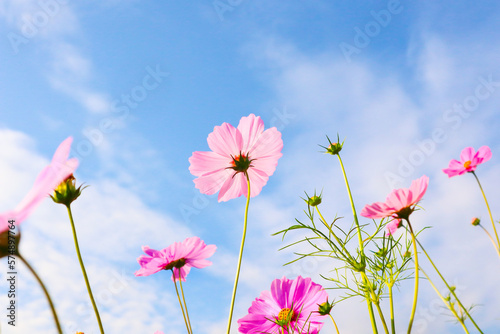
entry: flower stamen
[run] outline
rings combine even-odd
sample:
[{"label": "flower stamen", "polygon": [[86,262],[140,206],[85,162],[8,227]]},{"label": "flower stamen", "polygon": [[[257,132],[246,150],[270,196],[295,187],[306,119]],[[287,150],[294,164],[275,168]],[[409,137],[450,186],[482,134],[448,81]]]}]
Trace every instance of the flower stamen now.
[{"label": "flower stamen", "polygon": [[464,167],[467,169],[470,167],[471,163],[471,161],[469,160],[464,163]]}]

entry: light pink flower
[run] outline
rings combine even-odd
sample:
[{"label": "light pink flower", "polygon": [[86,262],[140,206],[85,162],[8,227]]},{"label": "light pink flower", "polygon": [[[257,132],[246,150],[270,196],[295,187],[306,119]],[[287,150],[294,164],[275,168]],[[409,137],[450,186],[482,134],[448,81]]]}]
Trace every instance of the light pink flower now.
[{"label": "light pink flower", "polygon": [[473,147],[467,147],[462,150],[460,157],[460,161],[454,159],[449,162],[449,167],[442,171],[451,177],[464,174],[466,172],[473,172],[479,164],[483,163],[487,161],[491,158],[492,154],[490,148],[487,146],[482,146],[476,153]]},{"label": "light pink flower", "polygon": [[15,209],[10,211],[6,212],[0,214],[0,233],[8,229],[8,220],[15,220],[16,225],[21,223],[35,208],[38,204],[52,192],[56,187],[73,173],[78,166],[78,161],[76,158],[68,159],[73,138],[69,137],[61,143],[54,154],[51,163],[40,172],[31,189],[21,202],[17,205]]},{"label": "light pink flower", "polygon": [[172,280],[179,280],[179,270],[183,282],[192,267],[203,268],[212,264],[207,258],[213,255],[216,249],[216,245],[206,245],[199,237],[190,237],[181,242],[176,242],[164,249],[159,251],[151,249],[147,246],[142,247],[143,251],[149,256],[141,255],[137,260],[141,267],[138,271],[135,272],[135,276],[148,276],[163,270],[173,270]]},{"label": "light pink flower", "polygon": [[153,334],[165,334],[161,331],[157,331]]},{"label": "light pink flower", "polygon": [[319,333],[323,325],[322,321],[324,317],[318,313],[319,305],[325,303],[329,297],[321,285],[312,282],[311,278],[303,278],[299,275],[296,279],[292,280],[285,278],[274,280],[271,285],[271,291],[263,291],[260,296],[253,301],[247,315],[238,320],[240,333],[246,334],[269,333],[295,333],[300,334],[304,333],[315,334]]},{"label": "light pink flower", "polygon": [[408,219],[409,215],[414,211],[417,204],[422,198],[427,189],[429,178],[425,175],[420,178],[413,181],[409,189],[404,188],[400,189],[395,189],[389,194],[384,203],[378,202],[366,206],[361,210],[361,215],[365,217],[375,219],[379,218],[392,217],[397,219],[387,225],[388,230],[388,234],[392,234],[400,225],[400,219]]},{"label": "light pink flower", "polygon": [[213,132],[209,134],[207,141],[209,146],[212,151],[208,152],[195,151],[189,159],[190,164],[189,171],[197,177],[194,181],[195,185],[202,193],[210,195],[219,192],[218,201],[226,201],[247,194],[248,190],[245,172],[249,176],[251,188],[251,197],[258,195],[270,176],[274,173],[278,160],[282,156],[281,152],[283,145],[280,132],[274,127],[264,131],[264,124],[260,117],[251,114],[247,117],[242,117],[237,128],[227,123],[215,127]]}]

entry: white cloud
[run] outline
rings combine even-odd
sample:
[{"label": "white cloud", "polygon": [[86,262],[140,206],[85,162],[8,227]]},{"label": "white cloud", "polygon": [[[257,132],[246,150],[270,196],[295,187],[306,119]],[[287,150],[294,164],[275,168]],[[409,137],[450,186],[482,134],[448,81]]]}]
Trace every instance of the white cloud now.
[{"label": "white cloud", "polygon": [[[191,231],[167,216],[149,209],[137,195],[110,181],[88,180],[91,185],[72,206],[82,255],[96,300],[107,332],[153,332],[159,329],[176,328],[180,333],[183,328],[173,287],[165,277],[134,277],[133,272],[139,268],[136,259],[142,252],[140,247],[144,244],[159,248],[192,235]],[[79,330],[88,333],[96,333],[96,322],[90,307],[80,268],[77,261],[70,225],[64,207],[45,200],[27,220],[21,224],[23,235],[20,250],[36,269],[51,293],[66,332]],[[0,132],[0,141],[6,143],[0,147],[0,186],[10,191],[2,191],[2,211],[14,206],[28,189],[41,168],[48,163],[48,159],[40,156],[34,149],[33,141],[24,134],[5,129]],[[47,303],[39,287],[23,265],[17,263],[18,277],[19,325],[14,328],[1,328],[7,333],[24,333],[32,331],[50,332],[54,329]],[[6,294],[1,294],[0,302],[3,306],[8,302]],[[0,286],[6,289],[6,282],[2,281]]]}]

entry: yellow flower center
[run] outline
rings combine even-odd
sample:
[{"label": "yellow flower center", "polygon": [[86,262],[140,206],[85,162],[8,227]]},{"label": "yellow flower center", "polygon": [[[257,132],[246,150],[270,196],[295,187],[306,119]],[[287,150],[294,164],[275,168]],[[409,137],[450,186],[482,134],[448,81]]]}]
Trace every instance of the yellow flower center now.
[{"label": "yellow flower center", "polygon": [[471,163],[470,159],[468,162],[467,160],[464,164],[464,167],[467,169],[470,167]]},{"label": "yellow flower center", "polygon": [[[287,320],[291,311],[289,308],[285,308],[281,310],[278,315],[278,320],[280,321]],[[293,314],[293,311],[292,312]]]},{"label": "yellow flower center", "polygon": [[279,312],[278,316],[277,321],[276,323],[281,326],[288,326],[289,322],[297,320],[295,318],[296,316],[294,312],[289,308],[284,308]]}]

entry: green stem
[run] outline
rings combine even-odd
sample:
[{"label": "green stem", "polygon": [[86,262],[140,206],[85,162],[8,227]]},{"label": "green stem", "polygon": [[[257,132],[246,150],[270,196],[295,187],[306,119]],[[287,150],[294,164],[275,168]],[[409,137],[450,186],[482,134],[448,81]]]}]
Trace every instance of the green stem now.
[{"label": "green stem", "polygon": [[247,186],[248,190],[247,195],[247,199],[244,217],[244,224],[242,237],[238,262],[235,280],[233,290],[227,327],[227,334],[229,334],[232,320],[233,312],[238,283],[241,265],[247,228],[248,214],[251,190],[250,187],[250,181],[249,177],[247,173],[245,174],[247,181]]},{"label": "green stem", "polygon": [[466,333],[469,334],[469,333],[466,327],[462,318],[458,316],[458,315],[455,309],[450,304],[442,295],[437,288],[430,278],[423,269],[420,268],[420,269],[427,279],[435,291],[441,299],[446,306],[447,306],[463,327]]},{"label": "green stem", "polygon": [[493,238],[489,232],[480,224],[479,225],[487,235],[494,246],[495,249],[499,255],[500,257],[500,249],[496,244]]},{"label": "green stem", "polygon": [[414,293],[412,309],[407,333],[410,334],[412,328],[414,317],[416,310],[418,294],[419,282],[419,273],[418,254],[417,249],[416,238],[410,222],[408,218],[406,220],[408,224],[412,240],[414,252],[415,272],[415,276]]},{"label": "green stem", "polygon": [[449,291],[451,292],[455,299],[471,321],[479,332],[482,334],[484,334],[471,316],[467,310],[463,305],[460,300],[457,296],[454,290],[449,285],[440,272],[437,268],[436,266],[425,249],[420,242],[416,239],[417,242],[420,247],[433,267],[440,277],[445,284]]},{"label": "green stem", "polygon": [[337,334],[340,334],[338,327],[335,321],[331,315],[330,313],[329,315],[335,327],[336,331]]},{"label": "green stem", "polygon": [[344,178],[352,210],[357,229],[358,233],[358,237],[359,241],[360,249],[361,254],[364,255],[364,248],[362,240],[361,231],[353,199],[349,184],[345,170],[342,160],[339,154],[337,154],[340,164]]},{"label": "green stem", "polygon": [[[176,292],[183,316],[187,330],[188,334],[190,334],[191,333],[190,328],[187,321],[183,305],[181,301],[179,293],[176,282],[175,274],[172,268],[172,272],[174,279],[174,284]],[[180,276],[180,269],[179,271],[179,278]]]},{"label": "green stem", "polygon": [[491,220],[495,236],[496,236],[496,243],[497,247],[496,247],[499,254],[500,256],[500,249],[499,251],[500,245],[500,241],[496,228],[488,202],[481,184],[477,176],[474,171],[470,172],[473,174],[478,184],[484,199],[485,203],[486,204],[490,219]]},{"label": "green stem", "polygon": [[52,314],[59,334],[62,334],[63,332],[60,325],[56,310],[47,289],[41,279],[38,275],[34,269],[24,257],[18,252],[16,255],[23,262],[33,275],[34,276],[41,287],[46,297],[48,302],[51,309]]},{"label": "green stem", "polygon": [[92,292],[85,268],[80,251],[77,236],[75,225],[71,210],[70,205],[66,205],[68,212],[73,234],[74,241],[79,262],[84,278],[89,296],[95,313],[101,334],[104,334],[104,330],[97,307]]},{"label": "green stem", "polygon": [[379,302],[376,302],[375,305],[377,309],[381,320],[386,334],[389,334],[389,331],[383,314],[382,310],[381,310]]},{"label": "green stem", "polygon": [[391,333],[394,334],[396,333],[395,326],[394,308],[393,301],[393,291],[392,293],[393,284],[395,283],[391,282],[392,283],[388,284],[389,293],[390,305],[391,327]]},{"label": "green stem", "polygon": [[[364,247],[361,234],[361,230],[354,203],[352,195],[346,173],[342,160],[339,154],[337,154],[342,171],[346,186],[350,202],[353,215],[356,225],[361,256],[364,257]],[[378,333],[373,310],[372,302],[369,296],[368,291],[365,297],[367,304],[373,331],[375,334],[379,334]],[[364,284],[367,284],[369,282],[363,277]]]},{"label": "green stem", "polygon": [[190,332],[193,333],[192,326],[190,322],[189,314],[188,311],[187,304],[185,300],[185,296],[183,290],[181,275],[180,268],[179,271],[179,283],[181,290],[182,297],[184,305],[184,306],[186,313],[187,320],[189,327]]}]

